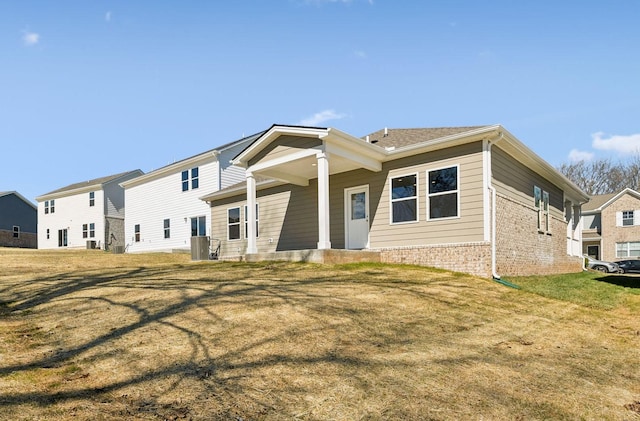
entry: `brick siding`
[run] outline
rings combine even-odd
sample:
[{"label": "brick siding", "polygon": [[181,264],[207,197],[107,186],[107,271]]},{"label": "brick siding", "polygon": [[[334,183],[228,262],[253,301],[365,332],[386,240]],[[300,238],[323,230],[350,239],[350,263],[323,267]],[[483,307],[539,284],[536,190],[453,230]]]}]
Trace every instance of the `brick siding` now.
[{"label": "brick siding", "polygon": [[616,242],[631,242],[640,241],[640,225],[624,226],[616,227],[616,212],[635,210],[636,211],[640,209],[640,200],[627,193],[603,209],[601,216],[601,229],[602,243],[600,252],[602,260],[613,261],[623,259],[616,257]]},{"label": "brick siding", "polygon": [[33,248],[37,248],[37,234],[33,233],[29,233],[21,232],[18,239],[13,237],[13,231],[4,230],[0,230],[0,246],[3,247]]},{"label": "brick siding", "polygon": [[582,258],[567,255],[567,222],[554,216],[550,216],[551,234],[539,233],[537,227],[537,210],[531,206],[527,206],[499,194],[497,198],[496,231],[496,271],[501,276],[514,276],[537,275],[578,272],[582,270]]},{"label": "brick siding", "polygon": [[433,267],[476,275],[482,277],[491,277],[491,250],[490,243],[486,242],[479,242],[475,243],[451,244],[376,249],[381,253],[381,262],[390,263],[410,264]]}]

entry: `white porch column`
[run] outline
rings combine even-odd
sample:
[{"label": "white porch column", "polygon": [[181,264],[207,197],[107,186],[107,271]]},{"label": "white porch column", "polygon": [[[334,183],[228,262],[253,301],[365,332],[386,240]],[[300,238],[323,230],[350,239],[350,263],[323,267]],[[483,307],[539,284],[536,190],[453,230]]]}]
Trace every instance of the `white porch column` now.
[{"label": "white porch column", "polygon": [[246,172],[247,194],[247,209],[246,213],[247,225],[247,245],[246,254],[252,254],[257,253],[256,234],[256,222],[255,224],[256,216],[256,183],[254,175],[250,172]]},{"label": "white porch column", "polygon": [[330,234],[330,223],[329,192],[329,164],[327,156],[325,152],[318,152],[317,155],[318,185],[318,215],[319,235],[317,249],[331,249]]}]

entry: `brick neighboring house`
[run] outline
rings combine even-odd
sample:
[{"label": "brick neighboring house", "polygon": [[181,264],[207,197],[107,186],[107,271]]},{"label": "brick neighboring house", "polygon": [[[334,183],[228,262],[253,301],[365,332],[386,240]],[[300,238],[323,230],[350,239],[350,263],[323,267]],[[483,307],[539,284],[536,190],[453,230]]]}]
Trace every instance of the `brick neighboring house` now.
[{"label": "brick neighboring house", "polygon": [[589,199],[587,195],[500,125],[488,126],[410,129],[383,129],[361,139],[333,128],[274,125],[231,161],[245,170],[246,181],[202,197],[211,205],[211,235],[221,241],[221,259],[271,260],[282,259],[333,261],[349,254],[377,255],[382,262],[426,265],[488,277],[577,272],[582,270],[579,218],[581,205]]},{"label": "brick neighboring house", "polygon": [[594,195],[589,202],[582,207],[582,244],[583,254],[600,260],[613,261],[619,259],[640,257],[640,192],[628,188],[617,193],[602,195]]},{"label": "brick neighboring house", "polygon": [[10,191],[6,192],[0,192],[0,247],[6,247],[37,248],[37,207],[31,202],[15,191]]}]

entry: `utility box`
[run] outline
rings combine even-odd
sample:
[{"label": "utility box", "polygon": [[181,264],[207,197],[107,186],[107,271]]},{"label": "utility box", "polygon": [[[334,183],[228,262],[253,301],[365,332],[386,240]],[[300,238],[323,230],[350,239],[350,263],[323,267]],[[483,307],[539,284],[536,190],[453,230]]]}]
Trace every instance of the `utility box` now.
[{"label": "utility box", "polygon": [[209,249],[210,237],[206,236],[192,236],[191,239],[191,260],[209,260]]},{"label": "utility box", "polygon": [[96,241],[92,240],[87,240],[86,243],[86,249],[95,249],[96,247]]}]

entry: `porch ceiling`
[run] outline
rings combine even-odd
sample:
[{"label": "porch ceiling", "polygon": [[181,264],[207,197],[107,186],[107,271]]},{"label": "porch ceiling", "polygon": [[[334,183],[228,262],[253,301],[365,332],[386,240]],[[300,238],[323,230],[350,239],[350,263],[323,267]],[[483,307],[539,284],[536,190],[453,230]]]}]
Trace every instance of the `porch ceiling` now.
[{"label": "porch ceiling", "polygon": [[[278,160],[278,162],[263,162],[251,169],[254,174],[269,178],[271,178],[298,185],[307,186],[311,179],[318,178],[317,161],[317,156],[314,154],[301,157],[297,157],[292,156],[290,160]],[[336,154],[328,153],[329,173],[331,175],[363,168],[363,164],[357,160],[352,159]],[[375,168],[368,168],[374,170],[378,169],[374,167]]]}]

